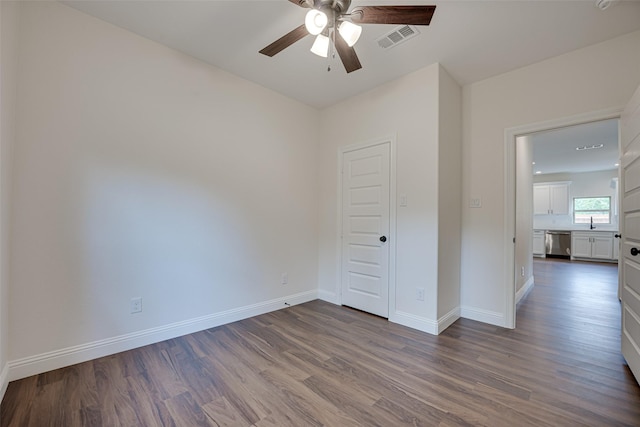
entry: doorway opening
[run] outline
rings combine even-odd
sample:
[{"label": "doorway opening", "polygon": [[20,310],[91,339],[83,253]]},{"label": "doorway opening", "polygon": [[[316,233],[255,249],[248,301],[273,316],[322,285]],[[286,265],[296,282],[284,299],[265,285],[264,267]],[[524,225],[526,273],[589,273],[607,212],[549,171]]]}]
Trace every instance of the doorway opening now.
[{"label": "doorway opening", "polygon": [[[516,303],[525,296],[534,284],[533,271],[534,243],[538,253],[547,251],[547,231],[568,231],[572,243],[576,236],[572,232],[589,232],[591,224],[581,223],[583,216],[575,217],[576,208],[574,199],[593,190],[593,182],[598,182],[597,190],[605,193],[612,205],[618,203],[617,187],[618,169],[616,165],[619,151],[617,124],[621,111],[617,109],[612,109],[509,129],[505,133],[506,170],[505,205],[505,270],[506,326],[512,328],[516,327]],[[585,152],[597,152],[607,146],[615,152],[613,160],[602,160],[611,164],[606,172],[590,173],[587,169],[598,169],[586,161],[572,169],[559,166],[562,158],[572,156],[576,161]],[[612,141],[588,142],[585,135],[596,134],[594,130],[599,127],[615,128],[616,133]],[[545,144],[553,148],[564,147],[565,153],[556,152],[534,159],[534,146],[536,139],[542,148]],[[616,222],[596,226],[601,231],[610,231],[613,240]],[[570,260],[574,258],[573,250],[570,246],[564,257]],[[579,239],[579,243],[596,244],[586,235],[586,241]],[[617,239],[610,243],[611,250],[618,245]],[[557,138],[565,138],[568,142],[560,144]],[[534,183],[540,187],[534,196]],[[567,139],[572,133],[576,137]]]}]

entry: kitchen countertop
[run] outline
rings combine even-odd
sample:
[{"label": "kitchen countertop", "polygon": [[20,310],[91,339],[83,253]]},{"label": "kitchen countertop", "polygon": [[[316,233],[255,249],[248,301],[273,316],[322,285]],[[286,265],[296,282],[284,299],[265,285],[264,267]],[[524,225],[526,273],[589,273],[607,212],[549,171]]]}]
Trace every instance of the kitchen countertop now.
[{"label": "kitchen countertop", "polygon": [[582,232],[607,232],[611,233],[612,232],[617,234],[618,230],[613,228],[606,228],[602,227],[602,228],[599,227],[595,229],[583,228],[553,228],[535,229],[532,231],[559,231]]}]

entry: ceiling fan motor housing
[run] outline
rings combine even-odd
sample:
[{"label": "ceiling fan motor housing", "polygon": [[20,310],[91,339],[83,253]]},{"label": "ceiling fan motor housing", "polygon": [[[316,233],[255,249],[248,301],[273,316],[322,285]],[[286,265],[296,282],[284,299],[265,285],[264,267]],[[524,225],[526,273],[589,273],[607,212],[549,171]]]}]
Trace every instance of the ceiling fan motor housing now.
[{"label": "ceiling fan motor housing", "polygon": [[349,8],[351,4],[351,0],[314,0],[314,8],[325,11],[326,10],[330,10],[334,12],[338,16],[346,13]]}]

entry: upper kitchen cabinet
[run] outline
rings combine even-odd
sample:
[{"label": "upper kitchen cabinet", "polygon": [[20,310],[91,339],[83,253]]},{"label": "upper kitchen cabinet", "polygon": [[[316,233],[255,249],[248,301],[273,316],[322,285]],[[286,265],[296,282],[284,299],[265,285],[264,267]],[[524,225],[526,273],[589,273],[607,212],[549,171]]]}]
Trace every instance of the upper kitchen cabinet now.
[{"label": "upper kitchen cabinet", "polygon": [[569,182],[560,182],[558,183],[554,183],[534,184],[533,193],[534,214],[539,215],[569,215]]}]

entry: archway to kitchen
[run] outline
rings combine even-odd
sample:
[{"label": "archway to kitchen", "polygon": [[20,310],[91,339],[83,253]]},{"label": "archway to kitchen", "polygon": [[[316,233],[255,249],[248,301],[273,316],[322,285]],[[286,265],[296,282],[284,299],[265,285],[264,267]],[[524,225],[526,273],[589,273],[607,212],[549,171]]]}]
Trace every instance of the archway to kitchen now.
[{"label": "archway to kitchen", "polygon": [[[534,285],[534,252],[539,259],[578,264],[596,261],[615,262],[619,240],[613,238],[617,231],[617,207],[618,148],[617,123],[621,111],[608,110],[510,129],[505,131],[507,181],[505,215],[505,252],[507,256],[506,301],[508,326],[516,327],[516,304],[525,298]],[[609,204],[608,218],[601,212],[596,212],[594,206],[602,209],[607,200]],[[591,230],[591,216],[595,216],[595,230]]]}]

